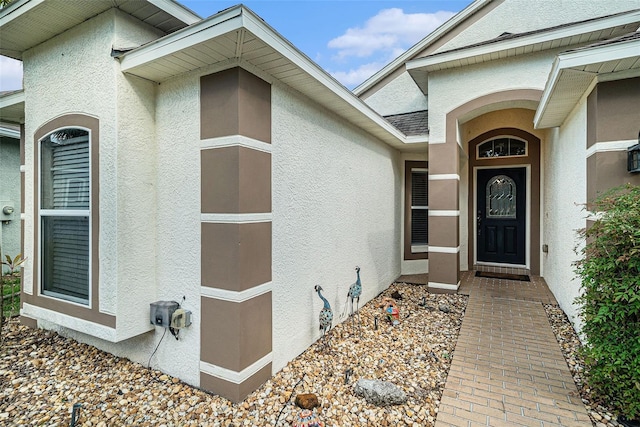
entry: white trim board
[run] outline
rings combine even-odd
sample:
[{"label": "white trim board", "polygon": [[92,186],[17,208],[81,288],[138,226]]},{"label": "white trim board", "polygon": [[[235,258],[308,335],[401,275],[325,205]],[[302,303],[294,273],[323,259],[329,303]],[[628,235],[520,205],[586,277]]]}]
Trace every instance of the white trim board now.
[{"label": "white trim board", "polygon": [[273,361],[272,351],[246,368],[240,371],[235,371],[202,361],[200,361],[200,372],[210,375],[235,384],[242,384],[252,376]]},{"label": "white trim board", "polygon": [[201,222],[206,223],[213,223],[230,224],[228,223],[239,224],[272,222],[272,213],[268,212],[269,213],[242,213],[238,214],[224,213],[221,214],[217,213],[201,213]]},{"label": "white trim board", "polygon": [[460,281],[455,285],[429,281],[428,283],[428,287],[431,288],[438,289],[453,290],[457,290],[460,286]]},{"label": "white trim board", "polygon": [[233,135],[231,136],[226,136],[201,140],[201,149],[214,149],[238,146],[268,153],[272,153],[272,144],[240,135]]},{"label": "white trim board", "polygon": [[82,319],[74,317],[27,303],[24,303],[20,313],[32,318],[48,321],[64,327],[90,335],[94,337],[106,340],[110,342],[117,342],[118,340],[116,329]]},{"label": "white trim board", "polygon": [[629,147],[634,145],[638,143],[637,140],[627,140],[623,141],[619,141],[599,142],[590,147],[586,151],[586,159],[597,153],[606,152],[622,151],[626,151]]},{"label": "white trim board", "polygon": [[201,296],[230,302],[239,303],[247,301],[256,297],[272,291],[273,286],[271,281],[242,291],[233,291],[224,289],[201,286]]}]

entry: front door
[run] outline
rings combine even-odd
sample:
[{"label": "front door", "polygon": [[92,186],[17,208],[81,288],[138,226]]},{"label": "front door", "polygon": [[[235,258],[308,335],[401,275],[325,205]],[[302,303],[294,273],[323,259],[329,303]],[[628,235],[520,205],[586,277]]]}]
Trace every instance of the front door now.
[{"label": "front door", "polygon": [[525,265],[526,191],[526,168],[477,169],[477,258],[478,262]]}]

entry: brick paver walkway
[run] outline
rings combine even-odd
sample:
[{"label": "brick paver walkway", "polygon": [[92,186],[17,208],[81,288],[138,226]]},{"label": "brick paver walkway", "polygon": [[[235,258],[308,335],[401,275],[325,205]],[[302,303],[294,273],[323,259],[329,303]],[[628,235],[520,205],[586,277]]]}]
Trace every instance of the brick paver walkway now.
[{"label": "brick paver walkway", "polygon": [[473,272],[466,272],[459,291],[470,296],[436,421],[436,427],[509,426],[565,426],[588,427],[591,423],[555,337],[550,327],[542,304],[556,302],[542,279],[534,277],[532,282],[523,282],[473,277]]}]

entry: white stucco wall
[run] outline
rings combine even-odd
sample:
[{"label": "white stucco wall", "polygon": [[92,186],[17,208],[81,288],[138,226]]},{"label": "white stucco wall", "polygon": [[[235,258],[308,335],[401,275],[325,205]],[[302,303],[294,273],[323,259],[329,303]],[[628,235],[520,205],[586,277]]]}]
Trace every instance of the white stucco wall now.
[{"label": "white stucco wall", "polygon": [[[100,205],[104,212],[117,212],[116,193],[117,186],[115,152],[110,148],[116,146],[116,94],[115,61],[110,56],[114,22],[113,12],[106,12],[26,52],[23,59],[24,68],[26,157],[25,220],[25,254],[32,261],[35,250],[33,240],[34,220],[34,173],[34,133],[39,127],[53,119],[65,114],[82,113],[97,117],[100,121]],[[115,313],[116,301],[117,276],[112,272],[116,270],[116,240],[106,236],[115,236],[117,227],[115,214],[111,216],[101,215],[100,227],[101,281],[104,290],[101,294],[100,309],[107,313]],[[37,292],[33,288],[32,269],[37,267],[29,262],[25,271],[25,291]]]},{"label": "white stucco wall", "polygon": [[[21,252],[20,239],[20,144],[19,139],[4,137],[0,137],[0,202],[12,202],[14,211],[12,220],[0,223],[0,240],[1,254],[3,261],[5,253],[13,258]],[[8,271],[8,267],[4,266],[4,271]],[[4,207],[0,204],[0,210]]]},{"label": "white stucco wall", "polygon": [[542,244],[548,244],[549,252],[542,255],[542,264],[545,280],[562,308],[571,320],[579,327],[579,319],[576,318],[577,308],[573,303],[580,291],[579,279],[575,278],[572,262],[579,259],[574,250],[579,241],[576,230],[585,227],[586,213],[583,209],[586,199],[586,103],[584,98],[561,127],[549,130],[548,137],[543,152],[543,221],[543,235]]},{"label": "white stucco wall", "polygon": [[[446,114],[458,107],[465,104],[474,99],[497,92],[510,90],[531,89],[543,90],[554,58],[557,51],[547,51],[545,52],[501,60],[460,68],[430,74],[429,85],[429,114],[430,142],[445,142]],[[495,107],[501,109],[524,106],[516,103],[508,103]],[[487,109],[476,114],[491,111]]]},{"label": "white stucco wall", "polygon": [[382,116],[425,110],[427,109],[427,98],[418,87],[407,72],[403,73],[363,101],[367,104]]},{"label": "white stucco wall", "polygon": [[325,110],[318,107],[296,92],[274,85],[272,89],[273,150],[272,155],[273,243],[273,370],[277,371],[319,337],[318,318],[322,303],[314,291],[314,285],[320,284],[333,309],[336,323],[345,306],[348,288],[356,280],[355,265],[360,266],[363,289],[360,305],[374,297],[401,274],[398,250],[400,239],[400,191],[402,180],[398,153],[392,149]]},{"label": "white stucco wall", "polygon": [[521,33],[555,26],[570,22],[575,22],[639,8],[637,0],[617,0],[613,1],[587,0],[532,1],[527,0],[506,0],[487,15],[436,50],[436,53],[470,45],[497,37],[505,32],[516,33]]},{"label": "white stucco wall", "polygon": [[[117,315],[117,337],[135,337],[118,343],[112,343],[90,336],[96,331],[90,324],[67,317],[60,323],[61,317],[39,317],[39,325],[55,329],[66,335],[145,365],[164,330],[158,327],[154,333],[144,333],[155,328],[149,324],[149,302],[163,299],[179,301],[196,316],[199,308],[199,260],[188,254],[199,253],[199,180],[182,185],[189,176],[185,171],[199,171],[197,120],[197,84],[190,80],[190,91],[180,90],[180,97],[171,91],[172,85],[183,84],[179,81],[160,86],[142,79],[123,75],[116,60],[110,56],[112,46],[141,44],[158,37],[158,31],[116,10],[111,10],[25,53],[26,143],[26,200],[25,255],[33,258],[33,175],[33,135],[37,128],[54,118],[70,113],[81,113],[97,117],[100,122],[100,312]],[[179,342],[169,335],[152,360],[151,364],[198,386],[199,330],[184,329]],[[35,292],[31,264],[25,272],[25,291]],[[182,102],[186,95],[196,110],[176,109],[175,95]],[[186,233],[182,224],[194,225],[183,219],[186,206],[197,224]],[[184,144],[189,129],[195,135],[193,144]],[[195,147],[195,153],[176,150],[177,146],[185,148]],[[171,207],[156,214],[159,202]],[[175,168],[178,159],[186,168]],[[157,250],[161,244],[166,250]]]}]

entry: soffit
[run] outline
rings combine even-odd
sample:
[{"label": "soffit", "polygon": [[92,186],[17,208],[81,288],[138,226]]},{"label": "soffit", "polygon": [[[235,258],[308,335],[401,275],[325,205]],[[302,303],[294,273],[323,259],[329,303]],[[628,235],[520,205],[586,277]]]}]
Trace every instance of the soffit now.
[{"label": "soffit", "polygon": [[535,128],[546,128],[560,126],[566,119],[588,89],[597,81],[615,80],[636,77],[640,76],[640,33],[633,33],[614,40],[584,48],[566,52],[558,55],[554,63],[534,119]]},{"label": "soffit", "polygon": [[559,48],[584,45],[620,36],[636,30],[640,24],[640,10],[629,12],[572,24],[568,24],[543,30],[520,34],[515,34],[503,37],[450,51],[442,52],[407,62],[406,67],[420,88],[427,93],[428,73],[479,64],[487,62]]},{"label": "soffit", "polygon": [[24,124],[25,99],[23,90],[0,94],[0,123]]},{"label": "soffit", "polygon": [[166,33],[171,33],[201,20],[199,16],[172,0],[73,0],[20,0],[12,3],[0,12],[0,54],[16,59],[21,60],[23,52],[46,41],[91,18],[111,8],[117,8]]},{"label": "soffit", "polygon": [[[121,71],[157,82],[161,82],[184,73],[213,65],[223,67],[239,64],[248,68],[254,67],[272,77],[274,81],[279,81],[293,88],[392,146],[407,151],[405,136],[276,32],[260,18],[244,6],[235,6],[196,24],[131,51],[121,56]],[[420,149],[414,144],[412,149]]]}]

